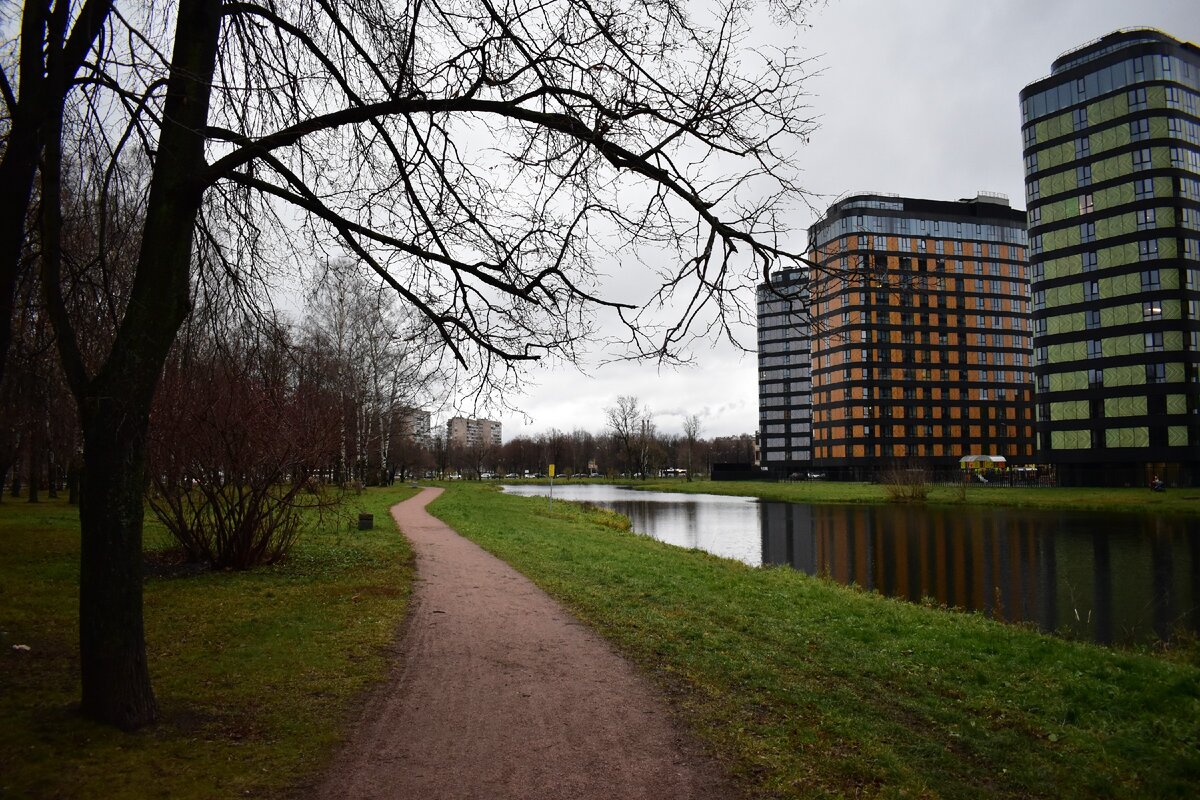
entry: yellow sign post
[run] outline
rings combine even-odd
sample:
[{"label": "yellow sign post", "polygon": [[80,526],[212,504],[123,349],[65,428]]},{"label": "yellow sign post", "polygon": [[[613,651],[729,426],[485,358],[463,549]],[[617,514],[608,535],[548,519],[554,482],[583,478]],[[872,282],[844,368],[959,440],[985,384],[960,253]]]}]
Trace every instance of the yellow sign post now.
[{"label": "yellow sign post", "polygon": [[548,510],[552,508],[553,486],[555,471],[555,464],[549,464],[548,473],[550,481],[550,486],[548,498]]}]

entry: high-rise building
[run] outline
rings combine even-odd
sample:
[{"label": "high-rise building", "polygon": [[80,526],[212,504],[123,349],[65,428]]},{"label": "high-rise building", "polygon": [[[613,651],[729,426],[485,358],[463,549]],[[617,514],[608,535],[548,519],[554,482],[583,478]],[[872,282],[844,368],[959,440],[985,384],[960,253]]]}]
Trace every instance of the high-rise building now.
[{"label": "high-rise building", "polygon": [[447,424],[447,440],[449,444],[461,447],[490,446],[498,447],[502,445],[501,423],[497,421],[469,418],[456,417],[450,419]]},{"label": "high-rise building", "polygon": [[1039,459],[1056,464],[1060,482],[1067,485],[1146,484],[1155,476],[1192,486],[1200,481],[1200,234],[1200,49],[1152,29],[1121,30],[1064,54],[1053,63],[1050,76],[1028,85],[1021,93],[1032,290]]},{"label": "high-rise building", "polygon": [[764,284],[758,288],[757,301],[760,425],[756,451],[758,465],[772,477],[779,478],[808,470],[811,459],[811,428],[810,349],[807,292],[808,271],[799,269],[791,269],[774,274],[770,286]]},{"label": "high-rise building", "polygon": [[1011,208],[1004,196],[981,193],[971,200],[943,201],[870,194],[849,196],[832,205],[809,230],[810,258],[819,265],[812,282],[812,467],[833,477],[867,479],[893,468],[921,468],[946,477],[958,471],[960,458],[969,455],[1004,456],[1010,464],[1032,464],[1034,455],[1029,290],[1024,212]]},{"label": "high-rise building", "polygon": [[423,445],[428,445],[431,434],[431,412],[413,408],[402,408],[400,412],[400,433]]}]

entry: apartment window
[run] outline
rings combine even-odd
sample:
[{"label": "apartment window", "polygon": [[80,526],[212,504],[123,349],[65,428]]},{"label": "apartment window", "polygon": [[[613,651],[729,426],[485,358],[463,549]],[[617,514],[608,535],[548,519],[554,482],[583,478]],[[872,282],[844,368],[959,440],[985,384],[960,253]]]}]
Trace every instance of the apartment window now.
[{"label": "apartment window", "polygon": [[1140,200],[1151,198],[1155,196],[1153,179],[1149,178],[1143,178],[1135,181],[1135,199]]},{"label": "apartment window", "polygon": [[1158,239],[1138,241],[1139,256],[1139,260],[1143,261],[1150,260],[1158,259]]},{"label": "apartment window", "polygon": [[1148,119],[1143,118],[1129,121],[1129,127],[1130,137],[1132,141],[1138,141],[1148,139],[1150,135],[1149,123]]},{"label": "apartment window", "polygon": [[1037,153],[1033,152],[1025,156],[1024,160],[1026,173],[1030,173],[1036,171],[1038,168],[1038,160]]},{"label": "apartment window", "polygon": [[1141,287],[1142,291],[1155,291],[1161,288],[1159,269],[1150,269],[1142,271],[1141,276]]},{"label": "apartment window", "polygon": [[1104,377],[1103,370],[1093,368],[1088,370],[1088,380],[1089,388],[1101,388],[1104,384]]},{"label": "apartment window", "polygon": [[1085,136],[1075,139],[1075,158],[1080,159],[1090,157],[1090,137]]},{"label": "apartment window", "polygon": [[1146,230],[1156,227],[1156,211],[1153,207],[1149,209],[1143,209],[1136,211],[1137,230]]},{"label": "apartment window", "polygon": [[1042,365],[1046,363],[1047,357],[1047,348],[1044,346],[1039,346],[1034,350],[1035,363],[1038,365]]},{"label": "apartment window", "polygon": [[1134,171],[1149,169],[1152,165],[1152,153],[1150,148],[1142,148],[1132,152],[1132,167]]},{"label": "apartment window", "polygon": [[1076,132],[1083,129],[1088,125],[1088,116],[1087,107],[1075,109],[1072,114],[1073,128]]},{"label": "apartment window", "polygon": [[[1128,90],[1128,102],[1130,111],[1142,110],[1147,108],[1147,91],[1144,86],[1139,88]],[[1136,64],[1141,62],[1134,62]]]},{"label": "apartment window", "polygon": [[1091,330],[1098,329],[1101,325],[1101,312],[1097,309],[1089,309],[1085,311],[1085,328]]},{"label": "apartment window", "polygon": [[1179,107],[1182,102],[1182,96],[1179,87],[1173,86],[1166,87],[1166,99],[1168,106],[1175,107]]},{"label": "apartment window", "polygon": [[1047,330],[1047,322],[1045,318],[1038,318],[1034,320],[1034,332],[1035,336],[1041,336],[1046,334]]},{"label": "apartment window", "polygon": [[1028,218],[1028,224],[1030,227],[1041,224],[1042,211],[1041,207],[1033,207],[1028,210],[1027,216]]},{"label": "apartment window", "polygon": [[1091,193],[1080,195],[1080,200],[1079,202],[1081,215],[1089,214],[1094,211],[1093,196]]},{"label": "apartment window", "polygon": [[1098,257],[1096,251],[1087,251],[1081,254],[1082,270],[1084,272],[1091,272],[1096,270],[1098,265]]},{"label": "apartment window", "polygon": [[1163,333],[1159,331],[1154,332],[1148,332],[1144,334],[1144,347],[1146,352],[1161,352],[1163,349]]},{"label": "apartment window", "polygon": [[1090,302],[1099,300],[1100,296],[1099,281],[1097,280],[1084,281],[1084,295],[1085,301]]},{"label": "apartment window", "polygon": [[1028,201],[1032,201],[1040,198],[1040,179],[1033,179],[1027,184],[1026,191]]},{"label": "apartment window", "polygon": [[1094,358],[1099,358],[1103,356],[1102,340],[1094,339],[1087,341],[1087,356],[1089,359]]},{"label": "apartment window", "polygon": [[1086,222],[1080,224],[1079,228],[1080,236],[1081,243],[1089,243],[1095,241],[1096,237],[1096,227],[1094,222]]},{"label": "apartment window", "polygon": [[1031,265],[1031,282],[1041,282],[1044,278],[1044,263],[1038,262]]},{"label": "apartment window", "polygon": [[1158,300],[1143,301],[1143,321],[1162,320],[1162,302]]},{"label": "apartment window", "polygon": [[1158,363],[1156,364],[1145,364],[1145,372],[1146,382],[1149,384],[1164,383],[1166,379],[1165,370],[1165,364]]},{"label": "apartment window", "polygon": [[1091,165],[1081,165],[1076,167],[1076,173],[1077,185],[1080,187],[1091,185],[1092,181],[1092,170]]}]

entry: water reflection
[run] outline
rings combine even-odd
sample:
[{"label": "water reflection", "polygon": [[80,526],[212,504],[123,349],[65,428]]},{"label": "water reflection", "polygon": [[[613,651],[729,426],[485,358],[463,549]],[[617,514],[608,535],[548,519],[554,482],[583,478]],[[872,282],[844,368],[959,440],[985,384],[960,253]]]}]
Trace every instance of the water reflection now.
[{"label": "water reflection", "polygon": [[[786,564],[801,571],[919,603],[929,597],[939,603],[982,612],[999,620],[1033,622],[1040,628],[1110,644],[1168,638],[1180,629],[1198,631],[1200,617],[1200,525],[1194,520],[1158,516],[1036,511],[999,508],[953,509],[896,506],[800,505],[715,496],[633,492],[610,486],[555,487],[556,498],[588,500],[629,515],[635,530],[676,545],[698,548],[753,564]],[[508,487],[522,494],[544,494],[547,487]]]}]

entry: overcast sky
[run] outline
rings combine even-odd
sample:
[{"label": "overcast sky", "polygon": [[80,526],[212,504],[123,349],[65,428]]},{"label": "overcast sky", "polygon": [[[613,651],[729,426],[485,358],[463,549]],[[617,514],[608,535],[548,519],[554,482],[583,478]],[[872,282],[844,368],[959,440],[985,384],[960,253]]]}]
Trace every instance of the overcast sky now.
[{"label": "overcast sky", "polygon": [[[1187,41],[1200,42],[1200,1],[1190,0],[831,0],[812,11],[798,41],[808,55],[817,56],[819,73],[806,84],[821,127],[799,151],[808,189],[822,196],[821,209],[846,192],[873,191],[944,200],[973,197],[979,189],[1007,194],[1015,207],[1024,207],[1018,92],[1026,85],[1049,74],[1051,62],[1061,53],[1122,27],[1150,26]],[[715,345],[710,352],[698,352],[693,368],[661,371],[650,365],[612,364],[575,369],[533,369],[527,394],[507,399],[525,413],[500,416],[505,442],[518,435],[581,427],[597,433],[605,429],[604,410],[622,394],[634,395],[653,410],[659,431],[679,433],[685,414],[701,414],[704,437],[754,432],[757,423],[756,356]],[[804,212],[793,223],[802,232],[816,217]],[[743,339],[752,347],[755,335],[751,328]]]}]

